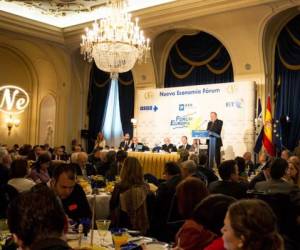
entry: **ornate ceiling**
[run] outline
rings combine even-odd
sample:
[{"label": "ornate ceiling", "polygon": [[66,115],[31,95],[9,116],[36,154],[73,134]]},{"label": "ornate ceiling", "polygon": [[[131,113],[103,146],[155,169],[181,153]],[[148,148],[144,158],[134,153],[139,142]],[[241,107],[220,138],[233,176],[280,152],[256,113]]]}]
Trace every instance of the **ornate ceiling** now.
[{"label": "ornate ceiling", "polygon": [[[23,1],[17,0],[0,0],[0,10],[9,13],[58,27],[63,28],[91,21],[99,18],[105,14],[105,7],[108,0],[54,0],[50,1],[42,0],[27,0]],[[127,0],[129,11],[137,10],[169,2],[173,2],[176,0]]]}]

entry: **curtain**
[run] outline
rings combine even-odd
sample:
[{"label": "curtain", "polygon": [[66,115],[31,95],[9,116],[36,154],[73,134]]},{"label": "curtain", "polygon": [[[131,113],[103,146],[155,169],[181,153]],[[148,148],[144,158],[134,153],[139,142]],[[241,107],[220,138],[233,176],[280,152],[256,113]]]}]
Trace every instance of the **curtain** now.
[{"label": "curtain", "polygon": [[112,146],[117,146],[120,144],[123,134],[121,120],[120,115],[119,96],[118,81],[113,79],[110,84],[109,96],[107,100],[105,113],[103,126],[102,127],[103,133],[106,140],[106,144]]},{"label": "curtain", "polygon": [[88,152],[92,152],[96,138],[99,131],[101,131],[104,117],[108,94],[110,87],[110,78],[109,74],[105,72],[98,69],[94,63],[91,69],[90,76],[89,88],[88,99],[88,105],[89,127]]},{"label": "curtain", "polygon": [[292,150],[297,146],[300,138],[300,115],[299,111],[300,103],[300,28],[300,14],[293,19],[284,27],[279,35],[276,46],[275,57],[275,80],[274,84],[275,98],[275,126],[276,130],[275,139],[275,143],[278,151],[279,151],[285,148]]},{"label": "curtain", "polygon": [[135,117],[134,116],[134,97],[135,93],[134,84],[132,73],[133,72],[129,71],[119,75],[119,98],[120,108],[122,127],[124,134],[129,133],[132,137],[133,133],[133,130],[131,122],[131,118]]},{"label": "curtain", "polygon": [[[112,133],[120,133],[115,131],[120,129],[117,124],[119,118],[116,118],[118,111],[117,104],[119,107],[120,118],[123,132],[132,134],[132,126],[130,121],[134,114],[134,83],[131,71],[119,74],[118,84],[114,83],[112,85],[109,73],[99,70],[94,62],[90,74],[88,102],[89,130],[88,150],[89,152],[93,149],[95,140],[99,131],[102,131],[105,124],[107,133],[106,140],[112,138]],[[119,96],[118,100],[113,98],[114,102],[109,100],[110,92],[112,97]],[[106,118],[111,122],[106,124],[105,123]],[[112,112],[114,112],[114,116],[109,116]],[[113,142],[116,146],[117,141]],[[115,103],[112,105],[109,103]],[[114,109],[111,109],[113,105]]]},{"label": "curtain", "polygon": [[165,87],[176,87],[194,85],[229,82],[233,82],[233,71],[230,57],[226,49],[217,39],[205,32],[200,32],[195,35],[186,35],[179,39],[173,46],[169,54],[167,61],[165,77]]}]

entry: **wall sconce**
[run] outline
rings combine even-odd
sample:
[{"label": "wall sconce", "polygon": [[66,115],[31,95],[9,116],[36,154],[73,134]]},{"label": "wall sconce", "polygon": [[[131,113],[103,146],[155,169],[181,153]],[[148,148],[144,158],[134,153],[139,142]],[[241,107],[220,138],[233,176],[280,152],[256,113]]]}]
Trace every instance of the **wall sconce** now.
[{"label": "wall sconce", "polygon": [[12,115],[8,115],[10,116],[6,118],[5,121],[6,124],[8,129],[8,133],[9,137],[11,135],[11,131],[13,127],[18,127],[20,124],[20,120],[16,118],[15,119]]},{"label": "wall sconce", "polygon": [[133,136],[136,137],[136,133],[137,123],[137,119],[133,118],[132,117],[131,122],[132,124],[134,129],[133,132]]}]

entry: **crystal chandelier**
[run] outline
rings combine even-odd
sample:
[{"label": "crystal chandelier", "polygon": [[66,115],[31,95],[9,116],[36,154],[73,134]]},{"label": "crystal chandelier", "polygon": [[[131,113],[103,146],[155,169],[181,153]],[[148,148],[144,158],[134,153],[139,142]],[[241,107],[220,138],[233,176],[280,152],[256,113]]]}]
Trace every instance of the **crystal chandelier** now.
[{"label": "crystal chandelier", "polygon": [[107,4],[111,11],[111,13],[106,17],[94,22],[92,29],[85,28],[86,35],[82,35],[81,52],[84,56],[84,58],[90,62],[94,59],[95,62],[98,68],[106,72],[111,72],[111,78],[117,78],[119,73],[127,72],[133,68],[136,62],[146,62],[147,56],[150,49],[149,44],[150,40],[145,38],[142,30],[140,30],[138,23],[138,18],[135,19],[135,23],[131,21],[131,14],[126,11],[126,4],[124,0],[112,0]]}]

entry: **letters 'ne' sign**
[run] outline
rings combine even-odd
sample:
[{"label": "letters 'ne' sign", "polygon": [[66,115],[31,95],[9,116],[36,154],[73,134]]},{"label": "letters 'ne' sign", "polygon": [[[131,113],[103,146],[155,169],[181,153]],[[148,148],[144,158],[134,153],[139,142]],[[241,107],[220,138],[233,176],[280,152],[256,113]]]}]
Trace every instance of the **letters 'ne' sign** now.
[{"label": "letters 'ne' sign", "polygon": [[19,87],[11,85],[7,85],[5,86],[1,86],[0,89],[0,111],[5,113],[12,114],[18,114],[24,111],[27,106],[28,106],[29,102],[29,97],[26,91]]}]

